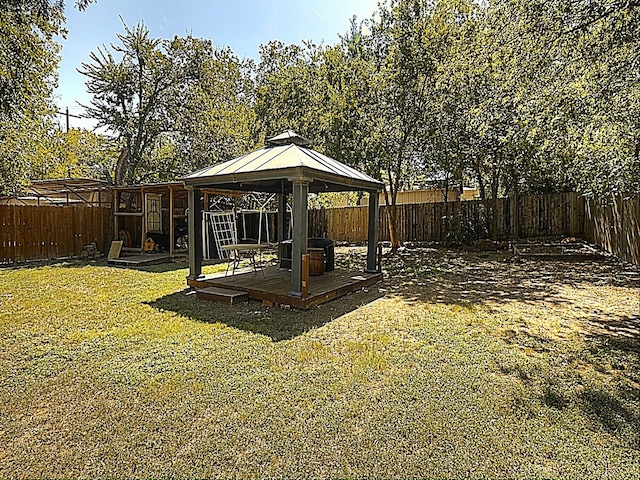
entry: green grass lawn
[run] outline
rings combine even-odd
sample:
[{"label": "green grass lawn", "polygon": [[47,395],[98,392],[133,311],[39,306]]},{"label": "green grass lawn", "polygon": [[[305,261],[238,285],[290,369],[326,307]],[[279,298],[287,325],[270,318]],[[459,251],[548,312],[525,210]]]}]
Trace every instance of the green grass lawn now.
[{"label": "green grass lawn", "polygon": [[[381,284],[305,312],[267,307],[255,302],[231,307],[198,300],[185,289],[186,268],[162,265],[137,271],[83,263],[0,270],[0,477],[401,477],[640,477],[640,400],[637,271],[607,259],[586,264],[533,262],[515,263],[502,254],[477,254],[423,249],[386,259],[386,280]],[[343,249],[338,256],[347,263],[363,252]]]}]

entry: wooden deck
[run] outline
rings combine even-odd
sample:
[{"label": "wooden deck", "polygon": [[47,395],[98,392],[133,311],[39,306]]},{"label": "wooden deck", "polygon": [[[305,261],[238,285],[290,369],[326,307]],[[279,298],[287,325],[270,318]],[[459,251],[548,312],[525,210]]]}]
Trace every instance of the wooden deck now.
[{"label": "wooden deck", "polygon": [[148,254],[125,256],[118,258],[108,259],[108,265],[131,267],[153,265],[172,262],[172,258],[169,254],[160,253],[156,254]]},{"label": "wooden deck", "polygon": [[233,276],[209,276],[196,280],[188,280],[188,285],[198,290],[213,287],[246,292],[250,298],[262,301],[267,304],[278,305],[289,305],[296,308],[308,309],[378,282],[382,279],[382,273],[367,273],[337,269],[331,272],[326,272],[318,276],[311,276],[309,280],[309,295],[303,300],[286,295],[291,289],[291,272],[277,267],[266,267],[263,271],[242,273],[237,273]]}]

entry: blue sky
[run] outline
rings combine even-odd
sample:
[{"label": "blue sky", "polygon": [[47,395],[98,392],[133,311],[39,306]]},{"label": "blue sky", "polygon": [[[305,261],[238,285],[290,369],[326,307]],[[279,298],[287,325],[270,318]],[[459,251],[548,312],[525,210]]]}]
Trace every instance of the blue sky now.
[{"label": "blue sky", "polygon": [[[288,43],[299,43],[303,40],[312,40],[317,43],[333,44],[338,41],[338,35],[347,32],[351,16],[355,15],[360,19],[369,18],[377,8],[377,0],[239,0],[233,1],[207,0],[101,0],[91,5],[83,12],[78,12],[73,6],[75,1],[68,0],[66,8],[68,37],[62,43],[59,84],[54,96],[60,111],[68,107],[71,114],[79,115],[82,111],[77,102],[87,104],[91,99],[85,88],[85,78],[76,72],[83,62],[88,62],[90,51],[95,51],[98,46],[117,43],[116,33],[123,33],[121,18],[131,27],[143,20],[154,37],[169,38],[190,33],[197,37],[210,38],[215,46],[230,46],[239,57],[258,58],[258,46],[276,39]],[[71,127],[91,128],[91,122],[70,118]]]}]

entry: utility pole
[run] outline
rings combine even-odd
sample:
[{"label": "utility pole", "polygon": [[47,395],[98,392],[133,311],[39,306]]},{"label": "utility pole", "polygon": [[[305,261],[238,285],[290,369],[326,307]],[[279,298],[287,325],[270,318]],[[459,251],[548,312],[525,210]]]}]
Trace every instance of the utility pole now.
[{"label": "utility pole", "polygon": [[64,112],[58,110],[56,113],[60,115],[64,115],[66,120],[66,132],[69,132],[70,128],[70,117],[76,118],[79,119],[83,118],[82,116],[74,115],[69,113],[69,107],[66,107]]}]

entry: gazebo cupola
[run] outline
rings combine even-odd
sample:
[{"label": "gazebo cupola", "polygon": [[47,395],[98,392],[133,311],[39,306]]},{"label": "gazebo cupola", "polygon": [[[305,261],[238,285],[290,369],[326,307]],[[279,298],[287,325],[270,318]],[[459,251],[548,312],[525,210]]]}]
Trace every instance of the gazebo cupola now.
[{"label": "gazebo cupola", "polygon": [[265,143],[267,147],[271,147],[278,146],[294,144],[303,147],[312,147],[311,141],[291,130],[287,130],[280,134],[267,139]]}]

